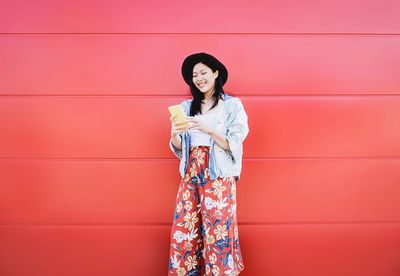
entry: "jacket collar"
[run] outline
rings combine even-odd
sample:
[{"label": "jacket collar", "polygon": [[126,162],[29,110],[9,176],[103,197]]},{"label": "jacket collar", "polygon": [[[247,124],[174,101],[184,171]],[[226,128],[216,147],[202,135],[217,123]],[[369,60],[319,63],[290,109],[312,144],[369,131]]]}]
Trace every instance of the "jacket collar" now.
[{"label": "jacket collar", "polygon": [[[233,98],[233,97],[225,92],[225,94],[223,96],[223,100],[225,101],[231,98]],[[189,98],[189,103],[191,103],[194,99],[195,98],[191,98],[190,100]]]},{"label": "jacket collar", "polygon": [[225,92],[225,95],[223,96],[224,100],[225,101],[233,97],[231,96]]}]

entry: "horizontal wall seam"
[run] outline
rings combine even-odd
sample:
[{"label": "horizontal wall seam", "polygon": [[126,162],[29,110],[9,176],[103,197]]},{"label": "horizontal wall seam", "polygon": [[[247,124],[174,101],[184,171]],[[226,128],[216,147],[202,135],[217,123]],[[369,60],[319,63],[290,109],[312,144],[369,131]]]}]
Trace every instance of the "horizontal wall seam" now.
[{"label": "horizontal wall seam", "polygon": [[[113,98],[121,97],[144,98],[160,98],[193,97],[186,94],[182,95],[182,94],[124,94],[72,94],[21,94],[18,93],[12,94],[0,93],[0,98],[60,98],[64,97],[71,98],[87,97],[96,98],[96,97],[103,98],[107,98],[108,97]],[[400,89],[398,93],[388,93],[384,94],[368,93],[326,93],[305,94],[299,93],[286,93],[278,94],[274,93],[254,94],[241,94],[235,93],[234,97],[246,98],[277,97],[338,97],[336,98],[345,97],[400,97]],[[228,90],[227,93],[233,96]]]},{"label": "horizontal wall seam", "polygon": [[[101,162],[106,161],[128,161],[141,161],[145,162],[162,161],[166,161],[179,162],[179,159],[175,158],[113,158],[42,158],[6,157],[0,157],[0,161],[16,160],[35,161],[97,161]],[[285,160],[290,160],[294,161],[307,160],[311,161],[314,160],[357,160],[357,159],[364,160],[400,160],[400,156],[388,157],[330,157],[325,157],[251,157],[247,158],[243,157],[242,160],[247,161],[262,161]]]},{"label": "horizontal wall seam", "polygon": [[243,33],[239,32],[224,32],[220,33],[216,32],[212,33],[202,32],[189,32],[191,33],[183,32],[143,32],[0,32],[0,35],[100,35],[164,35],[254,35],[287,36],[400,36],[400,33],[389,33],[349,32],[336,33],[322,32],[261,32],[247,32]]},{"label": "horizontal wall seam", "polygon": [[[1,223],[0,227],[26,226],[33,227],[153,227],[168,226],[172,226],[172,223]],[[400,220],[377,220],[373,221],[302,221],[268,222],[238,222],[239,225],[246,226],[253,226],[292,225],[348,225],[387,224],[400,224]]]}]

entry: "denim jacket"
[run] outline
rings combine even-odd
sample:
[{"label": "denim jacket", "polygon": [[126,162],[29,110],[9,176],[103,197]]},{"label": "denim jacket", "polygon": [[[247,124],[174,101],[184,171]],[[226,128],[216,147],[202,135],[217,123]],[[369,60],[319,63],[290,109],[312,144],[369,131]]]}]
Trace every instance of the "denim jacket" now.
[{"label": "denim jacket", "polygon": [[[229,144],[230,150],[226,150],[221,147],[212,139],[211,140],[208,165],[210,180],[213,180],[219,177],[224,177],[235,176],[237,182],[240,178],[241,170],[242,168],[243,142],[248,134],[249,130],[248,125],[248,118],[242,103],[240,99],[229,95],[225,92],[223,103],[217,114],[218,123],[215,129],[226,136]],[[172,151],[180,160],[179,171],[181,176],[185,179],[185,173],[188,165],[190,153],[190,137],[187,129],[178,133],[182,139],[182,150],[179,150],[174,147],[171,138],[169,144]],[[190,116],[190,108],[193,98],[185,100],[180,103],[186,116]]]}]

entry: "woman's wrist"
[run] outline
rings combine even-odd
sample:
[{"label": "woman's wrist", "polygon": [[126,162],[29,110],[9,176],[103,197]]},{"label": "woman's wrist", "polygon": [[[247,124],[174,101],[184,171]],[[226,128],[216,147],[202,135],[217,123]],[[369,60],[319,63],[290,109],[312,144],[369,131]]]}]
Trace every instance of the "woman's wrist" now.
[{"label": "woman's wrist", "polygon": [[210,127],[209,127],[206,132],[207,134],[211,136],[214,132],[216,130],[214,128]]},{"label": "woman's wrist", "polygon": [[182,150],[182,140],[179,134],[171,136],[171,140],[172,144],[176,149],[181,150]]}]

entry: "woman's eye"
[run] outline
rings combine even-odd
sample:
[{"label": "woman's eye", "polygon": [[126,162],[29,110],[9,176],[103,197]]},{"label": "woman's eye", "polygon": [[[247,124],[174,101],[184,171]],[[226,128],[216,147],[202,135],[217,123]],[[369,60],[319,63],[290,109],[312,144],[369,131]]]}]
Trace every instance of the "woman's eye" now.
[{"label": "woman's eye", "polygon": [[[207,74],[207,72],[202,72],[204,73],[200,73],[203,75]],[[193,79],[194,78],[198,75],[193,75]]]}]

